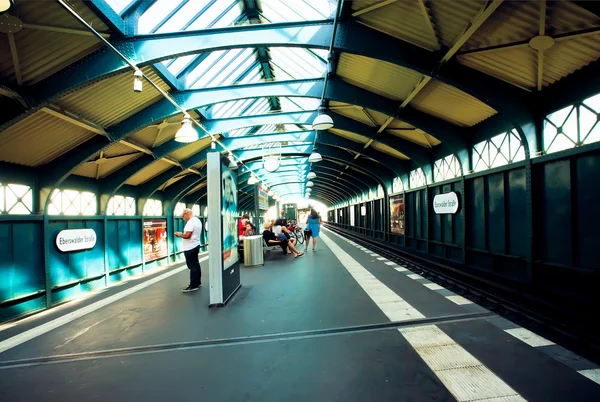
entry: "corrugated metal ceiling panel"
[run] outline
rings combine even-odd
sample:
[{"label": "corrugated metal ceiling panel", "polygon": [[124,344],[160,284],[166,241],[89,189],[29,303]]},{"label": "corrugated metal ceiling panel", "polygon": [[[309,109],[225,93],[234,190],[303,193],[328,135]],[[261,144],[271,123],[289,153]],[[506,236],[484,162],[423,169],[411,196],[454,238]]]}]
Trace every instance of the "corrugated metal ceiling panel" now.
[{"label": "corrugated metal ceiling panel", "polygon": [[376,141],[374,141],[370,146],[376,150],[395,157],[401,159],[409,159],[406,155],[393,148]]},{"label": "corrugated metal ceiling panel", "polygon": [[338,102],[330,102],[330,109],[334,112],[344,116],[363,123],[370,126],[375,127],[375,125],[365,114],[362,110],[362,108]]},{"label": "corrugated metal ceiling panel", "polygon": [[496,111],[487,105],[454,87],[450,86],[439,81],[432,81],[424,87],[414,99],[411,105],[420,110],[453,123],[462,126],[472,126],[496,114]]},{"label": "corrugated metal ceiling panel", "polygon": [[[57,103],[62,107],[75,113],[84,118],[104,127],[108,127],[121,121],[162,98],[159,92],[145,81],[142,93],[133,92],[133,73],[128,71],[85,88],[63,98]],[[150,67],[146,67],[141,70],[164,90],[169,90],[169,86],[156,75]]]},{"label": "corrugated metal ceiling panel", "polygon": [[[206,181],[203,181],[205,182],[199,184],[193,188],[187,193],[188,195],[191,194],[195,193],[206,186]],[[200,212],[203,213],[203,210]]]},{"label": "corrugated metal ceiling panel", "polygon": [[343,138],[351,140],[358,143],[365,144],[368,140],[368,139],[364,137],[347,131],[336,129],[329,129],[328,131]]},{"label": "corrugated metal ceiling panel", "polygon": [[340,77],[354,85],[394,100],[402,100],[406,98],[422,77],[423,75],[412,70],[389,63],[362,56],[343,53],[340,57],[336,73]]},{"label": "corrugated metal ceiling panel", "polygon": [[125,144],[118,142],[113,144],[103,151],[103,157],[111,157],[135,153],[139,153],[141,152]]},{"label": "corrugated metal ceiling panel", "polygon": [[[357,20],[362,23],[390,35],[404,40],[429,50],[438,50],[440,46],[434,32],[431,22],[430,17],[425,14],[418,0],[402,0],[384,6],[357,16]],[[382,2],[379,0],[358,0],[352,2],[352,11],[362,10]]]},{"label": "corrugated metal ceiling panel", "polygon": [[76,175],[83,176],[95,179],[99,178],[103,178],[109,175],[132,162],[141,156],[141,152],[136,154],[119,156],[109,158],[98,164],[97,158],[81,165],[74,173]]},{"label": "corrugated metal ceiling panel", "polygon": [[172,167],[174,166],[167,162],[161,160],[157,160],[138,172],[127,180],[126,184],[136,186],[142,184]]},{"label": "corrugated metal ceiling panel", "polygon": [[130,138],[146,147],[153,148],[161,145],[173,138],[181,126],[181,122],[184,115],[178,114],[167,119],[161,123],[148,126],[141,130],[128,136]]},{"label": "corrugated metal ceiling panel", "polygon": [[540,6],[539,2],[521,1],[505,1],[500,6],[476,32],[471,37],[463,46],[460,50],[478,49],[484,47],[516,42],[530,39],[538,34],[539,26],[539,14]]},{"label": "corrugated metal ceiling panel", "polygon": [[414,128],[410,129],[403,128],[405,129],[388,129],[385,131],[387,135],[391,135],[402,138],[427,148],[430,148],[439,144],[441,142],[432,136],[419,129]]},{"label": "corrugated metal ceiling panel", "polygon": [[522,47],[507,48],[467,54],[458,56],[458,61],[463,64],[505,81],[526,89],[531,89],[536,86],[537,68],[537,52],[528,46]]},{"label": "corrugated metal ceiling panel", "polygon": [[483,7],[487,1],[479,0],[471,0],[467,1],[459,0],[453,1],[432,1],[426,2],[437,36],[442,44],[448,48],[452,46],[462,34],[473,19]]},{"label": "corrugated metal ceiling panel", "polygon": [[211,137],[206,137],[208,138],[201,139],[185,146],[176,151],[169,154],[173,159],[180,161],[186,159],[192,155],[197,153],[203,149],[209,147],[211,142]]},{"label": "corrugated metal ceiling panel", "polygon": [[0,134],[0,160],[30,166],[38,166],[49,162],[94,136],[94,134],[82,128],[40,111],[12,126]]},{"label": "corrugated metal ceiling panel", "polygon": [[[90,53],[101,46],[100,41],[90,34],[59,33],[53,31],[34,29],[31,25],[39,25],[72,29],[84,31],[80,23],[56,2],[43,2],[43,8],[38,1],[17,1],[11,9],[10,14],[19,18],[26,24],[20,32],[16,32],[14,36],[23,84],[28,85],[36,83]],[[8,35],[2,34],[0,38],[0,76],[6,83],[16,84],[16,75],[9,44]],[[100,32],[104,32],[108,29],[82,1],[70,2],[81,16]]]},{"label": "corrugated metal ceiling panel", "polygon": [[550,49],[544,53],[543,82],[545,86],[549,85],[561,79],[596,60],[600,57],[600,32],[596,35],[569,39],[558,42]]}]

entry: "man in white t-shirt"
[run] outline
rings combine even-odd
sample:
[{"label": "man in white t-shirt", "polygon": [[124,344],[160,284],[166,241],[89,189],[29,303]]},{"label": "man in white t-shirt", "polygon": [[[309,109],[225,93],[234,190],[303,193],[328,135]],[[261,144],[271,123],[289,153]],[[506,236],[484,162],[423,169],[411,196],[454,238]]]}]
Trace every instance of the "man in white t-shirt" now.
[{"label": "man in white t-shirt", "polygon": [[193,216],[193,211],[190,209],[185,209],[182,216],[186,224],[184,228],[184,232],[175,232],[174,235],[183,239],[182,242],[182,248],[183,248],[187,266],[190,271],[190,282],[189,286],[183,289],[182,292],[189,292],[196,291],[201,285],[201,269],[199,260],[200,237],[202,228],[202,224],[198,218]]}]

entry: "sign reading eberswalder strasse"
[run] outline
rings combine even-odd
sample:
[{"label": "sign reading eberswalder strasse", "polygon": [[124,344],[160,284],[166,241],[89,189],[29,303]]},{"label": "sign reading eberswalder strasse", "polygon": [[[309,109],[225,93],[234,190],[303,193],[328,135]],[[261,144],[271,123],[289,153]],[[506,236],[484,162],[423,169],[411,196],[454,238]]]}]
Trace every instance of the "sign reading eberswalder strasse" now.
[{"label": "sign reading eberswalder strasse", "polygon": [[453,214],[457,212],[459,207],[459,202],[457,194],[454,191],[449,193],[441,194],[436,195],[433,200],[433,209],[436,214]]},{"label": "sign reading eberswalder strasse", "polygon": [[56,240],[56,245],[59,250],[63,252],[92,249],[96,243],[96,232],[92,229],[74,229],[72,230],[64,230],[58,233]]}]

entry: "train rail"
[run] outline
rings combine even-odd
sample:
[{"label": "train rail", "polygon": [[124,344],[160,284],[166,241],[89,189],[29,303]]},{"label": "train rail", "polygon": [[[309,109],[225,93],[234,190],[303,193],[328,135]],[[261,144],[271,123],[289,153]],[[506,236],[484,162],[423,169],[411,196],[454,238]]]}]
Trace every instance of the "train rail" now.
[{"label": "train rail", "polygon": [[480,305],[493,312],[556,343],[600,365],[600,338],[597,336],[598,332],[581,323],[578,319],[581,315],[577,308],[563,301],[556,302],[540,296],[519,287],[491,279],[483,273],[479,276],[430,259],[423,255],[416,254],[367,238],[362,237],[352,232],[325,223],[326,228],[333,232],[351,239],[356,243],[368,248],[388,259],[399,264],[437,284]]}]

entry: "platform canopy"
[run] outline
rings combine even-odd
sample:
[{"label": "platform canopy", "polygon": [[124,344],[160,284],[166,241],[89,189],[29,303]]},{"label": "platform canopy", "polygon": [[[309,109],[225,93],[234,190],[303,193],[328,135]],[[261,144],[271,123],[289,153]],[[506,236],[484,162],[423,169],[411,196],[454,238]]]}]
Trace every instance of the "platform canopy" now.
[{"label": "platform canopy", "polygon": [[[420,168],[431,176],[433,162],[455,154],[464,174],[471,170],[468,154],[476,142],[515,128],[528,154],[539,150],[539,134],[526,130],[561,100],[581,97],[598,83],[600,11],[593,1],[403,1],[273,0],[108,0],[34,2],[17,0],[0,18],[0,162],[4,170],[39,174],[41,188],[60,188],[75,176],[92,180],[103,194],[112,195],[127,187],[146,198],[157,192],[180,199],[201,192],[205,185],[204,166],[212,137],[218,141],[217,150],[239,163],[239,189],[250,194],[249,180],[254,174],[284,200],[305,195],[309,171],[315,173],[311,197],[330,205],[380,187],[386,190],[394,180]],[[174,139],[183,119],[182,109],[201,125],[193,125],[199,139],[185,144]],[[177,103],[171,103],[143,77],[141,93],[134,91],[134,65]],[[334,127],[313,131],[313,123],[321,113],[332,117]],[[88,24],[112,45],[112,49],[89,30]],[[310,163],[309,156],[315,152],[323,156],[320,162]]]}]

